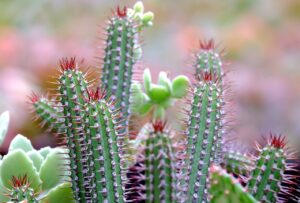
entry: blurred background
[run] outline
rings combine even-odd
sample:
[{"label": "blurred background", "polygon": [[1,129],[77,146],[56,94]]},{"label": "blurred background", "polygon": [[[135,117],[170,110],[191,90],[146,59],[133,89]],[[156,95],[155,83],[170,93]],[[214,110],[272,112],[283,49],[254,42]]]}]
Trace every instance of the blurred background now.
[{"label": "blurred background", "polygon": [[[168,0],[144,0],[146,10],[155,12],[154,26],[146,29],[143,35],[143,64],[152,69],[155,74],[160,70],[167,70],[172,77],[180,73],[185,73],[191,69],[192,55],[199,47],[199,40],[214,38],[220,50],[225,48],[224,60],[228,63],[227,69],[232,70],[229,76],[234,83],[235,101],[238,108],[237,119],[239,123],[237,128],[238,136],[244,139],[252,139],[270,132],[286,135],[294,147],[298,150],[300,143],[300,0],[275,1],[271,0],[225,0],[221,1],[201,0],[180,1]],[[122,5],[132,6],[136,1],[96,0],[50,0],[0,0],[0,111],[9,110],[11,114],[11,120],[8,137],[4,145],[3,152],[12,137],[19,133],[31,138],[35,146],[55,145],[53,137],[38,127],[36,122],[32,121],[32,115],[29,111],[28,96],[33,90],[39,94],[45,94],[52,76],[56,74],[58,59],[62,57],[77,56],[78,59],[85,59],[84,66],[97,69],[102,65],[96,62],[95,56],[102,56],[98,48],[104,45],[98,38],[102,38],[106,20],[111,16],[116,5]]]}]

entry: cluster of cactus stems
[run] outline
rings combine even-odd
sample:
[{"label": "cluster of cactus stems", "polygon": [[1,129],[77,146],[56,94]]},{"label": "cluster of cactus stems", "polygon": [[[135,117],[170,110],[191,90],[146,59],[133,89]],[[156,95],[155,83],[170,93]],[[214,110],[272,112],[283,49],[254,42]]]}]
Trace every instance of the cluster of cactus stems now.
[{"label": "cluster of cactus stems", "polygon": [[[116,14],[109,22],[101,76],[101,85],[93,90],[74,58],[60,60],[60,74],[57,81],[56,100],[41,98],[34,94],[31,98],[35,111],[40,119],[57,133],[66,149],[64,165],[60,167],[68,177],[73,191],[74,201],[82,203],[113,202],[219,202],[277,202],[281,193],[288,194],[287,189],[282,186],[282,182],[291,183],[293,178],[286,175],[286,171],[292,168],[287,162],[289,156],[285,147],[284,138],[271,135],[265,147],[260,148],[258,154],[252,159],[238,152],[225,151],[226,129],[226,116],[224,109],[225,92],[221,57],[212,40],[201,43],[194,65],[194,83],[190,83],[186,76],[178,76],[172,82],[165,72],[161,72],[157,84],[152,84],[150,70],[144,72],[144,85],[133,81],[134,66],[140,57],[139,35],[143,28],[152,24],[153,14],[148,12],[144,14],[143,4],[139,2],[131,9],[117,9]],[[186,122],[180,139],[175,140],[172,132],[165,127],[165,110],[170,106],[174,105],[174,101],[187,96]],[[137,141],[141,145],[137,146],[129,142],[129,119],[132,113],[142,116],[149,113],[152,108],[154,112],[152,118],[140,132],[143,138],[138,137],[133,142]],[[230,173],[244,178],[246,186],[242,186]],[[134,147],[137,155],[127,153]]]}]

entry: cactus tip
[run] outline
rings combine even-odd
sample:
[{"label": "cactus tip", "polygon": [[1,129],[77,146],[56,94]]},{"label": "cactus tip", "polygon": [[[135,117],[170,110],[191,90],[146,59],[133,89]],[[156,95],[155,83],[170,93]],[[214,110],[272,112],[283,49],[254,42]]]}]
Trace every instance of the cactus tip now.
[{"label": "cactus tip", "polygon": [[37,94],[33,91],[32,92],[30,96],[28,96],[31,103],[34,104],[39,100],[39,98]]},{"label": "cactus tip", "polygon": [[59,62],[60,67],[62,71],[73,70],[76,68],[76,58],[74,57],[72,57],[69,59],[65,57],[66,58],[62,58]]},{"label": "cactus tip", "polygon": [[215,44],[213,39],[208,40],[210,41],[200,40],[199,44],[201,49],[204,50],[211,50],[215,48]]},{"label": "cactus tip", "polygon": [[98,87],[95,91],[91,90],[87,90],[88,96],[88,101],[92,101],[90,100],[96,101],[100,100],[104,98],[105,98],[106,94],[106,91],[101,89]]},{"label": "cactus tip", "polygon": [[117,5],[117,9],[116,9],[118,17],[122,18],[127,16],[127,8],[125,5],[122,10],[119,5],[118,7]]},{"label": "cactus tip", "polygon": [[154,132],[163,132],[165,128],[166,125],[166,121],[157,120],[157,121],[152,122],[152,125]]},{"label": "cactus tip", "polygon": [[271,146],[275,147],[276,148],[284,148],[286,144],[286,140],[285,142],[286,137],[281,135],[278,136],[274,135],[271,132],[270,136],[270,140],[269,141]]},{"label": "cactus tip", "polygon": [[20,187],[25,185],[29,185],[29,181],[28,180],[27,175],[23,175],[25,176],[18,176],[20,177],[12,176],[12,186],[15,188]]}]

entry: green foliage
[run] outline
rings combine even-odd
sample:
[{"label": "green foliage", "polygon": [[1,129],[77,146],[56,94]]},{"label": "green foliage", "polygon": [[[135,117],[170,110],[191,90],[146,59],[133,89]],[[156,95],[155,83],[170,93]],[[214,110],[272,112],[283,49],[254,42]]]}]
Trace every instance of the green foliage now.
[{"label": "green foliage", "polygon": [[228,174],[224,170],[219,167],[215,166],[211,166],[210,168],[209,187],[209,198],[211,203],[256,203],[257,201],[248,193],[246,191],[239,183],[235,178]]},{"label": "green foliage", "polygon": [[151,74],[149,69],[145,69],[143,76],[144,82],[143,80],[144,90],[138,82],[133,83],[131,87],[132,96],[131,97],[131,103],[132,103],[131,107],[132,113],[138,114],[143,116],[147,114],[153,109],[154,113],[154,119],[164,119],[165,112],[167,108],[174,104],[175,101],[185,96],[187,93],[189,85],[189,79],[185,76],[181,75],[176,77],[173,81],[170,80],[165,72],[160,72],[157,85],[152,83]]}]

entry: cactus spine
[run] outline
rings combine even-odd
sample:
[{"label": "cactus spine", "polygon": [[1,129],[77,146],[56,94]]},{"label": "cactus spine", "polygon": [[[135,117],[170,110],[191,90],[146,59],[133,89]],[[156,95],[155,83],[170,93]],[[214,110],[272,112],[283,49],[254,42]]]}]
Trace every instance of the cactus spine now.
[{"label": "cactus spine", "polygon": [[246,192],[244,188],[240,185],[236,179],[228,174],[222,169],[219,167],[214,165],[210,167],[209,189],[209,198],[211,203],[241,203],[239,202],[248,203],[253,203],[257,202],[250,194]]},{"label": "cactus spine", "polygon": [[120,149],[123,144],[123,138],[120,131],[125,127],[120,126],[117,121],[119,115],[118,111],[113,110],[113,106],[112,101],[108,102],[104,99],[105,94],[97,89],[95,92],[89,91],[89,102],[85,109],[86,115],[86,126],[89,126],[88,132],[90,139],[86,144],[91,146],[91,152],[89,152],[92,158],[89,167],[92,172],[91,177],[95,179],[93,188],[95,191],[93,202],[124,202],[123,183],[125,177],[121,160],[122,151]]},{"label": "cactus spine", "polygon": [[289,167],[286,162],[288,157],[288,155],[285,149],[285,137],[275,136],[271,135],[266,146],[259,150],[259,155],[255,162],[255,168],[253,169],[248,182],[247,187],[249,191],[258,201],[267,202],[276,202],[280,200],[278,193],[283,191],[282,182],[288,177],[285,177],[284,173]]},{"label": "cactus spine", "polygon": [[222,142],[222,120],[221,122],[222,113],[221,109],[223,104],[222,97],[222,90],[218,81],[213,79],[211,74],[206,74],[203,81],[199,81],[193,89],[192,98],[192,105],[188,117],[188,126],[186,133],[188,147],[187,152],[188,158],[187,162],[188,170],[188,202],[207,202],[207,179],[208,171],[211,161],[219,165],[221,161],[220,153]]}]

